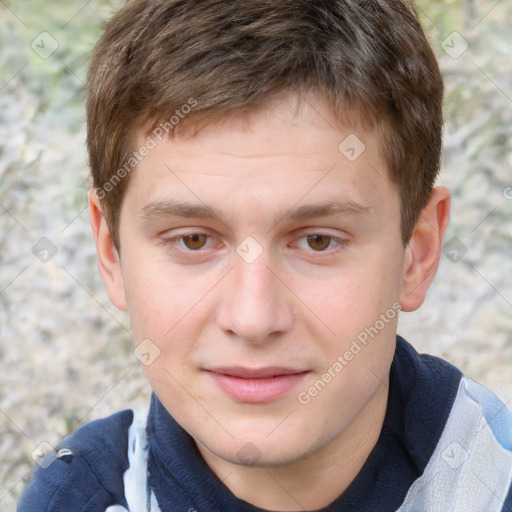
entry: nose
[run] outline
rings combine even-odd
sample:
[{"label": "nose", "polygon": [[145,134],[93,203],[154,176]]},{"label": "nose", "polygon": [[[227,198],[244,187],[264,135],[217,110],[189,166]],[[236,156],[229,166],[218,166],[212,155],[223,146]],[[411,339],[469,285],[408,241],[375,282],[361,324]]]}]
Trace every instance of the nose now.
[{"label": "nose", "polygon": [[255,343],[264,343],[290,330],[293,324],[293,307],[291,295],[276,272],[269,267],[269,261],[264,253],[256,261],[249,263],[236,255],[233,268],[222,291],[223,295],[216,312],[218,326],[225,332],[246,342]]}]

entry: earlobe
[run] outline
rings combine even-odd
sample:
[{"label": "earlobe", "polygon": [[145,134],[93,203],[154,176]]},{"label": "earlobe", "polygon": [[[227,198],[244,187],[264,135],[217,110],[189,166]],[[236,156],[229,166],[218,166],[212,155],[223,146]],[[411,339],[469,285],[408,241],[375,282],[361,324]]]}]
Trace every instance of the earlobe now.
[{"label": "earlobe", "polygon": [[89,205],[89,214],[92,231],[95,241],[98,260],[99,271],[111,302],[120,310],[127,311],[127,304],[125,292],[121,264],[118,252],[115,246],[103,212],[101,202],[95,194],[93,188],[88,193]]},{"label": "earlobe", "polygon": [[428,204],[422,211],[406,250],[403,281],[400,301],[403,311],[413,311],[419,308],[424,301],[428,288],[436,274],[439,263],[442,247],[443,238],[449,221],[450,211],[450,191],[445,187],[435,187]]}]

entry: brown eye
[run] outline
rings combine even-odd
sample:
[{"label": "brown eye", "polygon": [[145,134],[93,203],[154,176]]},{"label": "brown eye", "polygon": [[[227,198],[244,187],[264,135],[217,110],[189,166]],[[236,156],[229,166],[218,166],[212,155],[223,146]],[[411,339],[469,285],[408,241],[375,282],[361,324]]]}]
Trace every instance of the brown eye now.
[{"label": "brown eye", "polygon": [[311,235],[307,236],[307,242],[310,248],[316,251],[322,251],[329,247],[332,240],[332,237],[327,236],[318,234],[316,235]]},{"label": "brown eye", "polygon": [[202,234],[194,234],[190,235],[183,236],[183,242],[186,247],[191,250],[199,250],[203,248],[207,243],[208,235]]}]

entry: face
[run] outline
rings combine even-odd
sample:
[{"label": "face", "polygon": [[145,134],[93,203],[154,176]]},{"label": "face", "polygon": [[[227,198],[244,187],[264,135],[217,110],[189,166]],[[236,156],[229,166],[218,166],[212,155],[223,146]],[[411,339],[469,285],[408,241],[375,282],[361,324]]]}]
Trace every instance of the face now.
[{"label": "face", "polygon": [[312,95],[298,106],[294,96],[280,96],[265,109],[204,127],[198,134],[162,142],[145,157],[131,176],[120,215],[120,266],[122,277],[120,307],[126,302],[131,318],[135,343],[150,349],[152,363],[143,366],[151,385],[166,408],[204,450],[235,464],[281,465],[299,461],[329,446],[358,422],[386,383],[394,350],[397,317],[404,276],[404,248],[401,241],[399,200],[379,151],[378,134],[339,126],[325,102]]}]

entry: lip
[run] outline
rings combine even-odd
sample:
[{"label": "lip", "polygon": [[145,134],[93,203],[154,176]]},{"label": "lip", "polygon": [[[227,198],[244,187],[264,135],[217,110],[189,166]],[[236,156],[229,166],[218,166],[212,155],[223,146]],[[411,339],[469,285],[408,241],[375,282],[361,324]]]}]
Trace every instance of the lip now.
[{"label": "lip", "polygon": [[249,403],[264,403],[274,401],[288,392],[298,384],[309,371],[279,367],[267,367],[254,369],[241,367],[221,367],[208,370],[207,371],[214,381],[222,391],[235,400],[240,402]]}]

